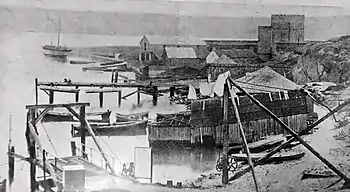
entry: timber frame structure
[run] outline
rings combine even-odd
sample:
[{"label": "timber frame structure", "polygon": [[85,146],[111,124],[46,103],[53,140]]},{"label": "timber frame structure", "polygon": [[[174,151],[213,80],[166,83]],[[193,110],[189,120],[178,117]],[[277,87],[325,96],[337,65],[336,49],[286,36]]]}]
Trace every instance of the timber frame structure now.
[{"label": "timber frame structure", "polygon": [[[232,87],[235,87],[244,94],[248,96],[250,100],[276,121],[284,129],[293,136],[292,138],[277,147],[263,157],[256,161],[257,162],[252,163],[249,157],[249,150],[246,150],[247,155],[250,163],[240,171],[236,173],[232,178],[228,178],[227,162],[228,146],[228,137],[224,138],[223,156],[223,160],[224,166],[223,171],[222,182],[225,184],[240,177],[251,170],[252,172],[256,187],[256,191],[258,191],[258,187],[255,178],[254,171],[254,167],[262,163],[269,158],[289,144],[295,140],[299,141],[299,142],[315,156],[319,159],[328,167],[337,174],[340,178],[336,183],[344,179],[344,187],[349,188],[350,186],[350,178],[345,174],[338,169],[331,163],[317,152],[314,148],[304,141],[300,136],[305,134],[311,130],[326,119],[331,116],[337,111],[346,106],[350,104],[350,99],[346,101],[333,110],[329,113],[309,126],[301,132],[299,134],[295,132],[287,125],[282,121],[272,112],[245,90],[241,87],[233,80],[229,76],[225,82],[225,87],[229,87],[229,89],[224,89],[224,103],[224,108],[228,109],[228,99],[230,94],[233,103],[235,106],[234,96],[231,92]],[[224,111],[224,121],[226,132],[228,128],[227,116],[227,112]],[[238,112],[236,108],[235,113],[239,119]],[[244,134],[241,135],[244,137]]]},{"label": "timber frame structure", "polygon": [[[36,191],[38,188],[38,184],[36,180],[36,166],[38,165],[36,157],[36,149],[43,153],[42,168],[50,174],[57,188],[57,191],[62,191],[63,185],[62,180],[56,172],[58,167],[53,166],[45,157],[45,150],[42,145],[39,139],[38,135],[38,131],[36,126],[42,119],[47,113],[55,108],[65,108],[73,115],[80,120],[81,141],[82,149],[82,158],[87,160],[86,148],[85,150],[86,136],[86,129],[92,136],[96,145],[105,161],[110,173],[113,175],[116,175],[112,166],[96,139],[91,127],[85,116],[85,108],[91,104],[87,103],[69,103],[67,104],[57,104],[35,105],[27,105],[26,108],[28,110],[27,115],[27,126],[25,136],[26,134],[27,145],[29,156],[29,162],[31,162],[30,169],[30,183],[32,192]],[[39,114],[37,114],[38,109],[45,109]],[[77,112],[72,108],[79,108],[79,112]]]}]

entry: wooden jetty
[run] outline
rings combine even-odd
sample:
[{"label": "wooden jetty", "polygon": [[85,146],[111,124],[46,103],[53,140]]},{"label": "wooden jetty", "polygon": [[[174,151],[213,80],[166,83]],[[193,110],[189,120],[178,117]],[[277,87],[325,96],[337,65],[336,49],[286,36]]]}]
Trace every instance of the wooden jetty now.
[{"label": "wooden jetty", "polygon": [[[89,94],[98,94],[99,101],[101,109],[103,106],[104,94],[116,92],[118,100],[117,101],[119,108],[121,105],[122,101],[135,94],[137,94],[137,104],[140,104],[141,97],[141,93],[153,96],[153,105],[157,105],[158,101],[158,97],[163,96],[162,92],[163,93],[170,92],[170,95],[174,95],[176,89],[188,88],[188,84],[192,82],[197,82],[198,80],[165,81],[159,80],[156,82],[149,80],[134,82],[116,82],[117,77],[112,77],[112,83],[83,82],[76,82],[68,81],[64,82],[60,81],[56,82],[39,81],[36,77],[35,81],[35,85],[36,101],[38,101],[38,91],[39,89],[45,92],[49,97],[49,103],[52,104],[54,103],[54,98],[55,92],[71,93],[75,95],[75,102],[79,102],[79,94],[84,91]],[[122,88],[137,88],[137,90],[131,93],[124,96],[122,94]]]},{"label": "wooden jetty", "polygon": [[[9,151],[9,155],[28,161],[30,164],[30,178],[31,190],[32,192],[37,191],[40,184],[47,185],[45,184],[50,183],[46,177],[46,173],[49,173],[54,185],[49,186],[42,186],[47,191],[61,191],[65,188],[64,182],[71,182],[71,180],[64,180],[64,176],[62,176],[62,167],[65,165],[79,164],[84,166],[88,174],[83,174],[81,180],[92,175],[104,175],[108,174],[117,177],[111,162],[97,140],[94,132],[86,118],[85,108],[91,104],[87,103],[69,103],[67,104],[63,104],[27,105],[26,108],[28,110],[27,115],[26,137],[29,156],[28,158],[19,155]],[[37,125],[43,118],[46,114],[56,108],[65,108],[80,121],[80,128],[81,134],[80,138],[81,142],[81,158],[73,157],[69,157],[62,159],[55,157],[54,163],[46,157],[47,153],[44,148],[38,136]],[[86,152],[86,136],[87,134],[91,135],[97,147],[105,162],[106,170],[87,162],[88,155]],[[44,177],[44,181],[38,182],[36,175],[37,174],[36,167],[43,169]],[[39,115],[35,112],[43,108],[43,110]],[[73,190],[83,190],[84,186],[82,184],[81,188]],[[78,112],[73,108],[79,108],[79,112]],[[76,154],[76,152],[72,150],[72,153]],[[75,181],[80,183],[85,181]],[[51,188],[54,186],[56,189]]]},{"label": "wooden jetty", "polygon": [[[109,125],[91,124],[91,126],[95,134],[99,136],[131,136],[146,135],[147,133],[146,129],[147,127],[147,120],[143,120],[145,121],[138,121],[118,122]],[[81,137],[81,132],[80,127],[72,124],[71,133],[72,137]],[[85,136],[91,136],[90,134],[86,134]]]}]

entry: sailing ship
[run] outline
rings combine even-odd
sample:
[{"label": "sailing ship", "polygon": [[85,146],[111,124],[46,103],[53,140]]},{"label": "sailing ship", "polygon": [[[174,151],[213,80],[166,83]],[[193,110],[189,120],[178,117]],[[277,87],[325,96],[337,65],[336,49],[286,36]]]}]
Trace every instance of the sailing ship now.
[{"label": "sailing ship", "polygon": [[45,45],[41,48],[43,48],[43,54],[47,56],[54,57],[65,58],[69,55],[68,54],[73,50],[65,46],[61,46],[60,43],[60,36],[61,20],[59,19],[58,27],[57,44],[58,45],[52,45],[52,40],[50,44],[51,45]]}]

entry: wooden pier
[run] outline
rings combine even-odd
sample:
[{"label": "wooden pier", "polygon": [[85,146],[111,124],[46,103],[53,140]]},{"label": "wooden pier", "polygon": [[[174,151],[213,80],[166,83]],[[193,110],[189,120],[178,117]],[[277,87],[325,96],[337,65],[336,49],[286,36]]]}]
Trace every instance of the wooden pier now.
[{"label": "wooden pier", "polygon": [[[179,89],[188,88],[188,84],[195,82],[203,81],[203,79],[183,79],[171,81],[167,81],[163,79],[150,79],[139,82],[116,82],[115,77],[111,80],[115,82],[109,83],[104,83],[82,82],[59,82],[61,81],[55,82],[40,81],[37,79],[35,79],[36,101],[38,101],[38,91],[39,89],[45,92],[49,97],[49,104],[53,104],[55,92],[67,93],[74,94],[75,98],[75,102],[79,102],[79,96],[80,92],[84,91],[88,94],[98,94],[99,102],[100,107],[103,108],[104,98],[104,94],[109,93],[117,93],[117,103],[119,107],[121,107],[122,101],[135,94],[137,94],[137,104],[140,104],[141,97],[141,93],[143,94],[152,95],[154,107],[158,102],[158,97],[163,96],[162,91],[169,92],[170,90],[170,95],[174,95],[175,89]],[[137,88],[137,90],[129,94],[122,96],[122,88]]]}]

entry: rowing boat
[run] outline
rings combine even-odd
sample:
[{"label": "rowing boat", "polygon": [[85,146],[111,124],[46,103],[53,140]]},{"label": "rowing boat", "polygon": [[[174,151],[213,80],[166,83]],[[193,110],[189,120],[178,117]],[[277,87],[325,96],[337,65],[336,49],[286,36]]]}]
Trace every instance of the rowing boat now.
[{"label": "rowing boat", "polygon": [[116,113],[116,122],[125,122],[139,120],[143,120],[148,119],[148,112],[143,112],[139,113],[129,114],[124,114]]},{"label": "rowing boat", "polygon": [[[146,135],[147,121],[148,120],[143,120],[145,121],[137,121],[121,122],[117,122],[110,125],[91,124],[91,127],[96,135],[97,136],[129,136]],[[72,125],[71,131],[72,137],[80,137],[81,135],[80,127],[77,125]],[[86,132],[86,136],[91,136],[87,130]]]},{"label": "rowing boat", "polygon": [[[78,121],[72,114],[68,113],[51,111],[46,113],[42,120],[44,122],[74,122]],[[98,112],[86,113],[89,122],[102,123],[110,123],[110,117],[111,111],[107,110],[106,112]],[[101,117],[100,119],[90,118],[93,116],[99,116]]]},{"label": "rowing boat", "polygon": [[[267,160],[266,162],[281,162],[286,161],[297,160],[301,158],[305,155],[305,152],[282,152],[284,153],[279,153],[274,155]],[[246,161],[248,160],[247,155],[242,153],[243,154],[231,154],[230,156],[234,158],[235,160],[240,161]],[[258,160],[267,154],[268,153],[251,153],[250,155],[253,162]]]}]

